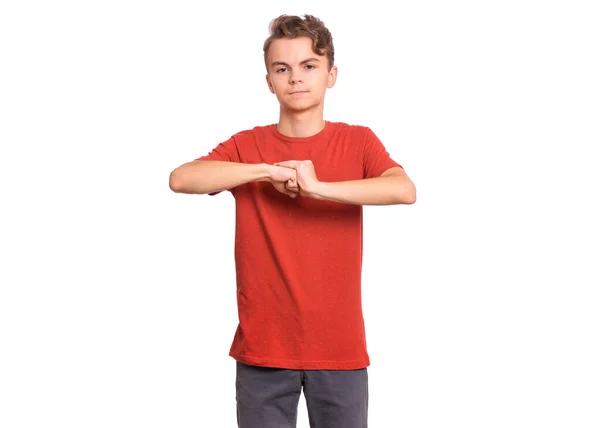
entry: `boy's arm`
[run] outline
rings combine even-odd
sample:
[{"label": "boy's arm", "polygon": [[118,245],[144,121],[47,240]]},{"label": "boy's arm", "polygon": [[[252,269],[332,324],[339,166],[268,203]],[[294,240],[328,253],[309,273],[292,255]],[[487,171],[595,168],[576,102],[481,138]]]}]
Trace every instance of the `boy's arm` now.
[{"label": "boy's arm", "polygon": [[307,191],[308,195],[316,199],[360,205],[382,205],[405,204],[413,204],[416,200],[416,189],[414,184],[401,167],[393,167],[384,172],[380,177],[368,178],[356,180],[336,182],[315,182],[313,188]]},{"label": "boy's arm", "polygon": [[317,199],[359,205],[378,205],[413,204],[416,200],[416,189],[414,184],[402,167],[394,167],[390,168],[377,177],[346,181],[334,182],[322,182],[318,180],[313,163],[309,160],[302,161],[287,161],[274,163],[278,165],[296,169],[298,176],[299,195]]},{"label": "boy's arm", "polygon": [[235,162],[208,160],[196,160],[182,165],[172,171],[169,178],[169,186],[171,190],[177,193],[198,194],[204,194],[217,192],[233,188],[242,184],[255,181],[271,181],[271,166],[267,164],[250,164]]}]

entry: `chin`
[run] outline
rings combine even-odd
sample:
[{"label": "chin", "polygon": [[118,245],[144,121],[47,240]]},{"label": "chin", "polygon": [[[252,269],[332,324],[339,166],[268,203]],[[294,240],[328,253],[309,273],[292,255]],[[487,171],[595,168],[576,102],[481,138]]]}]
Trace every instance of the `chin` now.
[{"label": "chin", "polygon": [[316,108],[320,105],[318,104],[320,103],[303,101],[303,102],[282,103],[283,108],[286,110],[298,112],[306,111],[311,109]]}]

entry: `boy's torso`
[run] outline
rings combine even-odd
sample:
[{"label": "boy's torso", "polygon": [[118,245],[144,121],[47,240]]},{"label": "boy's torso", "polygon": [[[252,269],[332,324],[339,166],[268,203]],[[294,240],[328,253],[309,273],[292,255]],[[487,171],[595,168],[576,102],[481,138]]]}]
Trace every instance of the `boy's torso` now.
[{"label": "boy's torso", "polygon": [[[366,367],[369,363],[366,345],[361,304],[362,226],[362,206],[298,197],[294,199],[279,192],[269,182],[251,182],[235,188],[236,216],[235,257],[236,264],[239,323],[230,353],[235,359],[246,364],[299,369],[352,369]],[[321,136],[304,139],[287,139],[277,133],[273,126],[261,127],[237,135],[236,147],[240,163],[273,163],[286,160],[312,160],[318,180],[328,182],[363,179],[363,161],[359,136],[361,130],[340,124],[328,124]]]}]

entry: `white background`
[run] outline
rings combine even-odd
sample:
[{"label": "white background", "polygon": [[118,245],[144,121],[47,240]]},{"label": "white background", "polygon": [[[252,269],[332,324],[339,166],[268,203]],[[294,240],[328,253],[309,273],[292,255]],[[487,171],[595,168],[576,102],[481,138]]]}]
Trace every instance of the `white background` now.
[{"label": "white background", "polygon": [[[417,184],[418,202],[410,206],[365,207],[364,308],[370,356],[370,427],[437,428],[600,427],[599,194],[598,147],[600,140],[600,16],[589,1],[536,1],[304,2],[92,1],[13,1],[0,5],[0,175],[1,197],[0,248],[0,425],[4,428],[235,427],[234,361],[227,355],[237,323],[233,258],[234,200],[227,191],[215,197],[174,194],[168,187],[168,175],[176,166],[202,155],[237,131],[278,121],[278,103],[265,84],[262,46],[270,20],[279,15],[312,13],[323,20],[333,33],[340,79],[327,96],[325,119],[370,126]],[[308,427],[305,403],[301,398],[298,427]]]}]

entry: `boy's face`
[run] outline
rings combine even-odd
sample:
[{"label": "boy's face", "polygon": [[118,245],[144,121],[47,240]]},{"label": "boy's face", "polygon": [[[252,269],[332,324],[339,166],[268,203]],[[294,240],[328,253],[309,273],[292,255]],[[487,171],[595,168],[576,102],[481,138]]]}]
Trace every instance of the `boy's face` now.
[{"label": "boy's face", "polygon": [[327,57],[318,55],[312,51],[312,40],[306,36],[293,39],[278,39],[273,41],[269,49],[267,57],[267,66],[268,72],[266,77],[269,88],[276,96],[282,108],[295,111],[304,111],[324,103],[326,89],[332,87],[335,83],[337,75],[337,68],[333,67],[329,70]]}]

